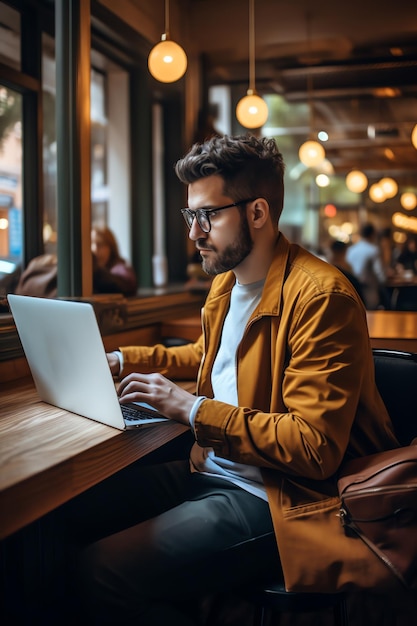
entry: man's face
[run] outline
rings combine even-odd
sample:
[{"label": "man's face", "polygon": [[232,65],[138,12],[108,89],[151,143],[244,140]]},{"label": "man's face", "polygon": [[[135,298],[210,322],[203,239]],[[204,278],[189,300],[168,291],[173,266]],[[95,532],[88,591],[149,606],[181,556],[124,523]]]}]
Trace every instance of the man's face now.
[{"label": "man's face", "polygon": [[[209,275],[213,276],[235,268],[248,256],[253,247],[253,241],[249,229],[247,217],[238,207],[232,207],[216,213],[210,213],[211,231],[207,233],[203,232],[195,219],[191,227],[189,235],[190,239],[194,241],[202,257],[202,268]],[[201,208],[212,209],[233,203],[234,199],[224,195],[223,190],[224,181],[220,176],[214,175],[199,180],[189,185],[188,190],[188,203],[190,209],[195,210]]]}]

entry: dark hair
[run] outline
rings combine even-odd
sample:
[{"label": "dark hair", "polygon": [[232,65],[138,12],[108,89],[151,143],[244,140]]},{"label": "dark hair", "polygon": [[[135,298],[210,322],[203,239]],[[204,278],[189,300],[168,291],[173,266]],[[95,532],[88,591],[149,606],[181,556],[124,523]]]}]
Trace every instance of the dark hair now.
[{"label": "dark hair", "polygon": [[340,240],[333,240],[330,246],[331,251],[335,253],[342,253],[346,251],[347,249],[347,244],[344,242]]},{"label": "dark hair", "polygon": [[278,222],[283,208],[284,188],[284,173],[285,167],[282,156],[274,139],[270,138],[263,138],[259,139],[252,135],[239,136],[235,137],[225,135],[220,137],[216,136],[201,143],[194,144],[188,153],[176,163],[175,170],[178,177],[184,184],[190,184],[202,178],[217,175],[221,176],[224,180],[224,193],[229,196],[236,202],[242,199],[261,197],[269,203],[272,221]]},{"label": "dark hair", "polygon": [[376,233],[376,231],[375,226],[371,223],[366,223],[361,229],[361,236],[366,239],[372,238]]},{"label": "dark hair", "polygon": [[117,241],[115,236],[113,232],[106,225],[98,224],[93,224],[91,230],[96,232],[96,234],[100,237],[104,244],[108,246],[110,250],[109,258],[107,263],[107,267],[111,267],[119,261],[123,260],[120,254]]}]

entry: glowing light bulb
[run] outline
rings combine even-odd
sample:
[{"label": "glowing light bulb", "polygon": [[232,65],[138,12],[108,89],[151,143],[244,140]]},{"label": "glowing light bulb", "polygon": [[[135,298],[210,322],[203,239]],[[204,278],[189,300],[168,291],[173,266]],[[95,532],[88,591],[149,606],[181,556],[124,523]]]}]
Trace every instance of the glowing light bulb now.
[{"label": "glowing light bulb", "polygon": [[351,192],[355,193],[359,193],[363,192],[366,188],[368,184],[368,180],[366,176],[362,171],[358,170],[353,170],[347,174],[345,181],[347,187]]},{"label": "glowing light bulb", "polygon": [[385,201],[386,197],[384,192],[382,188],[379,184],[376,183],[372,185],[371,186],[369,190],[369,195],[372,200],[377,203],[381,203],[381,202]]},{"label": "glowing light bulb", "polygon": [[387,198],[391,198],[395,196],[398,190],[398,185],[394,179],[388,177],[384,177],[379,181],[379,185],[382,189],[383,190],[386,197]]},{"label": "glowing light bulb", "polygon": [[162,41],[155,45],[151,51],[148,58],[148,67],[150,72],[154,78],[161,82],[169,83],[177,81],[184,75],[187,68],[187,57],[183,48],[173,41],[165,38],[163,34]]},{"label": "glowing light bulb", "polygon": [[409,192],[405,192],[401,194],[400,201],[402,207],[407,210],[413,210],[417,205],[417,197],[415,193]]},{"label": "glowing light bulb", "polygon": [[238,102],[236,109],[236,117],[241,125],[247,128],[258,128],[264,125],[268,117],[268,108],[266,102],[259,96],[252,91],[254,90],[248,90],[247,95]]},{"label": "glowing light bulb", "polygon": [[315,179],[317,186],[324,188],[325,187],[329,186],[330,182],[330,181],[329,177],[325,174],[318,174]]},{"label": "glowing light bulb", "polygon": [[324,160],[325,156],[325,151],[322,145],[318,141],[309,140],[304,143],[300,146],[299,153],[299,158],[302,163],[307,167],[314,167],[320,164]]}]

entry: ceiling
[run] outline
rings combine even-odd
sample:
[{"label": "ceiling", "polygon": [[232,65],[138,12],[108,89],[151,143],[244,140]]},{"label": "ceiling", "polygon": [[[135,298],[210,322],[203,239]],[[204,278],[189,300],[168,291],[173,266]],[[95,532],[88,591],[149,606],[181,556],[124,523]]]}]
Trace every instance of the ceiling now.
[{"label": "ceiling", "polygon": [[[361,168],[371,177],[395,175],[400,183],[417,186],[417,150],[411,145],[411,132],[417,121],[417,2],[413,0],[352,0],[345,2],[330,0],[255,0],[255,25],[256,87],[259,93],[274,93],[282,95],[288,103],[312,101],[314,126],[326,129],[329,134],[325,152],[337,172],[344,174],[353,168]],[[208,85],[222,83],[248,85],[249,0],[184,0],[187,14],[187,36],[195,53],[201,53],[207,73]]]}]

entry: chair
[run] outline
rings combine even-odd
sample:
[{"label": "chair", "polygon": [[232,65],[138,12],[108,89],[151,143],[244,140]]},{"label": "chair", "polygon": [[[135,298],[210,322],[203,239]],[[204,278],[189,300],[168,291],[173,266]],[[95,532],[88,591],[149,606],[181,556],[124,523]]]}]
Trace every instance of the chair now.
[{"label": "chair", "polygon": [[408,445],[413,438],[417,437],[417,422],[415,401],[417,384],[417,354],[409,352],[379,349],[373,349],[376,383],[392,421],[396,435],[401,445]]},{"label": "chair", "polygon": [[[417,418],[415,404],[415,397],[417,386],[417,354],[391,350],[373,349],[376,383],[393,423],[398,440],[403,445],[408,445],[417,434]],[[249,593],[245,589],[245,597],[254,604],[255,608],[253,626],[266,626],[268,613],[273,610],[279,613],[303,613],[321,611],[332,608],[335,626],[348,626],[348,616],[346,600],[346,593],[327,594],[299,592],[288,592],[281,581],[271,581],[270,584],[251,588]]]}]

